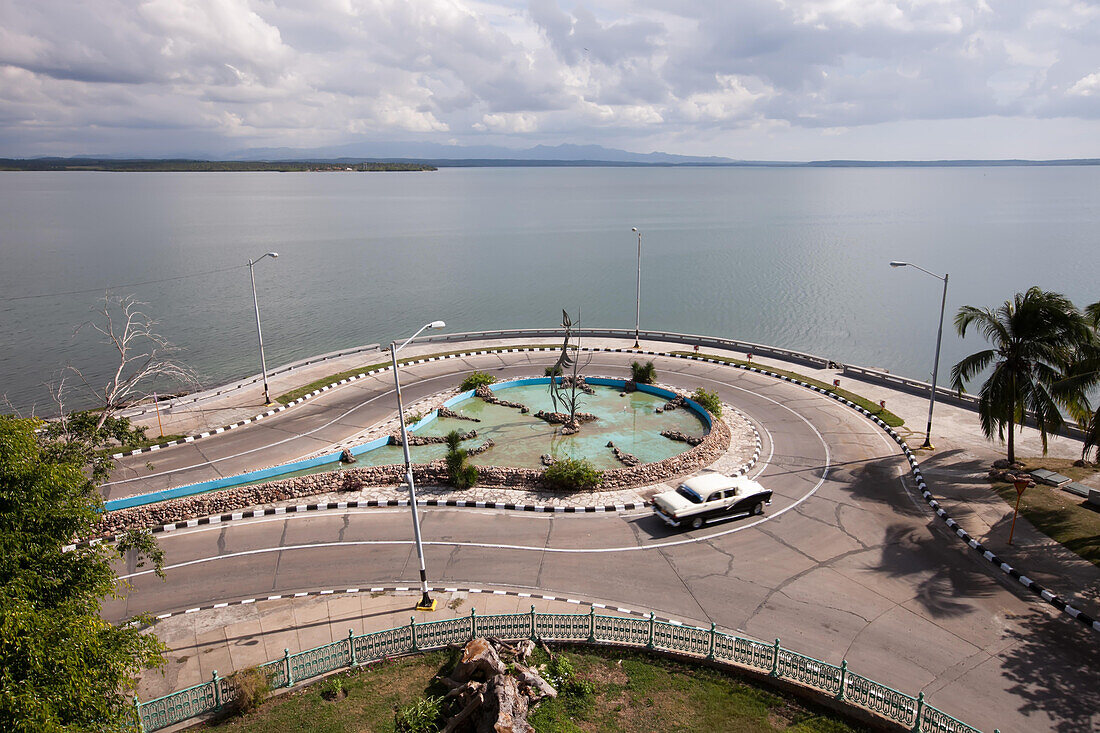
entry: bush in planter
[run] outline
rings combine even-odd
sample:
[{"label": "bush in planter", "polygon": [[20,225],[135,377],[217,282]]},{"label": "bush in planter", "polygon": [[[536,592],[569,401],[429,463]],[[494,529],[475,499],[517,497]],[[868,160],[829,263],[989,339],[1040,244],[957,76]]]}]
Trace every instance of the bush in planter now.
[{"label": "bush in planter", "polygon": [[556,461],[543,472],[543,480],[550,488],[564,491],[587,490],[593,489],[602,484],[603,479],[602,472],[594,468],[587,459],[564,458]]},{"label": "bush in planter", "polygon": [[632,381],[643,384],[653,384],[656,379],[656,372],[654,364],[651,360],[643,363],[634,360],[631,364],[632,377]]},{"label": "bush in planter", "polygon": [[706,390],[699,386],[692,395],[692,399],[706,409],[716,417],[721,417],[721,402],[716,392]]},{"label": "bush in planter", "polygon": [[465,377],[460,385],[460,390],[465,391],[474,390],[481,386],[486,386],[495,382],[496,378],[486,372],[478,371],[474,371]]},{"label": "bush in planter", "polygon": [[448,451],[445,460],[449,476],[453,485],[460,490],[469,488],[476,484],[478,477],[478,471],[476,467],[468,463],[468,451],[460,447],[462,433],[457,430],[453,430],[445,436]]},{"label": "bush in planter", "polygon": [[250,712],[263,703],[270,693],[270,680],[267,674],[255,666],[235,672],[227,678],[228,685],[235,693],[227,705],[227,712],[234,714],[242,714]]}]

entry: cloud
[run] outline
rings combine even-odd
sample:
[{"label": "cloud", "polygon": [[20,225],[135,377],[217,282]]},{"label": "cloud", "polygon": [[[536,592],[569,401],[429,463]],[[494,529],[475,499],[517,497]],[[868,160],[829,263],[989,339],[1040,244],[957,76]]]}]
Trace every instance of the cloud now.
[{"label": "cloud", "polygon": [[[993,4],[966,0],[651,0],[647,2],[534,0],[209,0],[0,0],[0,151],[7,155],[81,152],[124,152],[139,128],[148,147],[175,153],[202,140],[208,151],[244,145],[325,145],[356,139],[478,142],[486,139],[516,145],[594,142],[633,149],[711,146],[706,152],[737,155],[747,135],[765,143],[780,132],[826,141],[877,126],[936,120],[959,121],[991,119],[1079,120],[1088,125],[1100,120],[1100,77],[1095,58],[1095,39],[1100,37],[1100,6],[1073,0],[1017,0]],[[1094,136],[1064,142],[1082,155],[1095,150]]]}]

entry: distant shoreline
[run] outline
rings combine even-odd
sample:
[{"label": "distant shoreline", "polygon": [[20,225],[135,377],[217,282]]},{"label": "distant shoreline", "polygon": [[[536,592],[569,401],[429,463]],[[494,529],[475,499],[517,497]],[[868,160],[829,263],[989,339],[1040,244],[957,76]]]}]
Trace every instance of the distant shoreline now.
[{"label": "distant shoreline", "polygon": [[1048,160],[1031,160],[1015,159],[997,160],[873,161],[849,160],[807,161],[650,162],[636,161],[505,159],[490,158],[470,159],[428,159],[396,158],[372,160],[360,158],[275,160],[263,161],[228,161],[181,159],[50,158],[24,159],[0,158],[0,171],[55,171],[62,172],[85,171],[134,172],[388,172],[435,171],[440,168],[503,167],[644,167],[763,168],[934,168],[957,167],[1045,167],[1100,166],[1100,158]]},{"label": "distant shoreline", "polygon": [[134,172],[387,172],[436,171],[436,166],[417,162],[337,161],[215,161],[171,159],[163,160],[115,160],[83,158],[79,159],[42,158],[38,159],[0,159],[0,171],[57,171],[62,172],[85,171]]}]

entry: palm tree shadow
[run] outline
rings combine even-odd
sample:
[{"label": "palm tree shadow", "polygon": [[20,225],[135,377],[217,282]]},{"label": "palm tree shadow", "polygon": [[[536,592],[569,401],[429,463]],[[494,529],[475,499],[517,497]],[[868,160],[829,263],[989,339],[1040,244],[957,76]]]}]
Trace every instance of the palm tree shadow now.
[{"label": "palm tree shadow", "polygon": [[1003,673],[1010,684],[1005,690],[1021,700],[1018,710],[1025,714],[1044,712],[1055,720],[1053,729],[1065,733],[1100,729],[1100,708],[1096,703],[1096,693],[1100,685],[1100,649],[1094,633],[1063,616],[1053,618],[1039,610],[1024,619],[1015,619],[1021,628],[1017,643],[1001,653]]}]

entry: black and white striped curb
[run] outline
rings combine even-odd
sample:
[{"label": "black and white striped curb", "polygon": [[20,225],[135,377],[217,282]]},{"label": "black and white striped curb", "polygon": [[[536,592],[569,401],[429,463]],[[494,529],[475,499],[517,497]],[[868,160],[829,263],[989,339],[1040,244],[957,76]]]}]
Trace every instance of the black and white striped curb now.
[{"label": "black and white striped curb", "polygon": [[[405,507],[410,503],[405,499],[391,499],[301,504],[290,506],[242,511],[181,521],[149,527],[145,530],[155,534],[205,525],[224,523],[236,520],[282,514],[315,511],[340,510],[352,508]],[[562,506],[522,504],[488,501],[417,499],[417,506],[492,509],[533,512],[580,514],[626,512],[644,508],[650,505],[648,501],[603,505],[584,505]],[[732,410],[745,419],[754,435],[754,449],[750,460],[733,472],[731,476],[744,476],[758,463],[762,448],[762,441],[758,430],[749,417],[739,409],[729,406]],[[66,546],[64,551],[117,540],[119,535],[109,535],[103,537]]]},{"label": "black and white striped curb", "polygon": [[[317,389],[289,403],[244,420],[208,431],[180,439],[133,450],[114,454],[110,457],[116,459],[151,452],[169,447],[193,442],[197,440],[219,434],[251,424],[291,408],[310,399],[341,386],[377,374],[391,371],[393,366],[387,366],[354,375]],[[429,357],[401,362],[402,367],[448,359],[490,354],[547,351],[558,351],[558,348],[532,347],[490,349]],[[593,349],[598,351],[611,349]],[[613,351],[624,351],[619,348]],[[651,354],[655,352],[643,352]]]},{"label": "black and white striped curb", "polygon": [[869,411],[829,390],[783,375],[763,369],[690,355],[673,355],[681,358],[731,366],[777,378],[818,392],[846,405],[866,416],[882,429],[900,446],[910,465],[912,474],[925,501],[956,535],[985,559],[1055,608],[1095,631],[1100,631],[1100,621],[1077,609],[1055,594],[1005,562],[974,539],[951,518],[929,491],[918,463],[912,451],[901,436],[882,420]]},{"label": "black and white striped curb", "polygon": [[[367,588],[341,588],[290,593],[208,604],[182,610],[169,612],[154,616],[154,621],[159,621],[174,617],[198,612],[279,600],[332,595],[342,595],[366,593],[375,594],[398,592],[420,592],[420,586],[380,586]],[[651,615],[645,612],[601,603],[583,601],[578,599],[512,590],[497,590],[476,588],[428,586],[428,591],[434,593],[457,593],[480,594],[490,596],[508,596],[534,600],[554,601],[589,607],[593,609],[607,610],[648,619]],[[654,620],[677,625],[685,625],[680,621],[653,615]]]},{"label": "black and white striped curb", "polygon": [[[159,534],[178,530],[251,518],[318,511],[389,507],[408,507],[410,502],[406,499],[390,499],[302,504],[297,505],[240,511],[164,524],[145,529],[152,534]],[[592,513],[612,513],[637,510],[646,507],[648,502],[633,502],[610,505],[588,506],[561,506],[520,504],[489,501],[481,501],[426,499],[417,499],[417,506],[492,509],[547,513],[583,514]],[[62,549],[67,552],[82,547],[86,547],[117,540],[120,535],[109,535],[68,545]]]},{"label": "black and white striped curb", "polygon": [[[392,365],[367,371],[338,381],[315,390],[286,404],[241,421],[180,439],[133,450],[112,454],[112,458],[117,459],[155,451],[174,446],[184,444],[239,428],[259,421],[284,411],[324,393],[349,383],[371,376],[392,370]],[[556,352],[560,350],[556,347],[515,347],[480,350],[435,356],[401,362],[401,366],[407,366],[456,358],[494,354],[530,352]],[[661,352],[604,347],[586,348],[582,351],[618,353],[633,353],[649,355],[674,357],[678,355]]]}]

